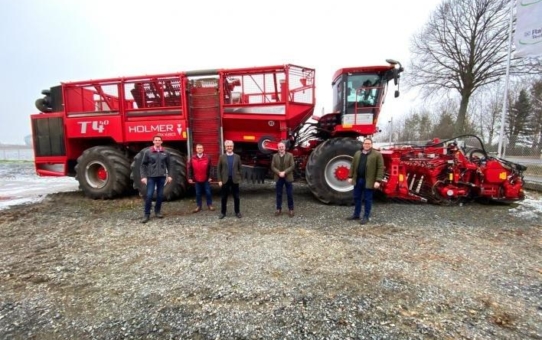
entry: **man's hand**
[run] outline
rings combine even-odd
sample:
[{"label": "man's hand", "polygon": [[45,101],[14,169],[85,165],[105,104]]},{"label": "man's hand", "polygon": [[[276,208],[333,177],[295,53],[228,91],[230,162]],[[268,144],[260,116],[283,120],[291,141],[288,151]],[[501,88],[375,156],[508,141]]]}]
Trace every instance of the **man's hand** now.
[{"label": "man's hand", "polygon": [[374,185],[374,189],[376,189],[380,188],[380,182],[375,182]]},{"label": "man's hand", "polygon": [[166,180],[166,183],[170,183],[172,181],[172,177],[168,176]]},{"label": "man's hand", "polygon": [[141,178],[141,182],[146,185],[147,185],[147,178]]},{"label": "man's hand", "polygon": [[281,177],[281,178],[285,177],[285,173],[286,172],[283,171],[279,172],[279,177]]},{"label": "man's hand", "polygon": [[352,184],[353,181],[352,178],[348,178],[347,180],[349,184]]},{"label": "man's hand", "polygon": [[195,182],[191,179],[188,179],[188,183],[192,184]]},{"label": "man's hand", "polygon": [[218,183],[219,187],[222,187],[222,181],[219,181]]}]

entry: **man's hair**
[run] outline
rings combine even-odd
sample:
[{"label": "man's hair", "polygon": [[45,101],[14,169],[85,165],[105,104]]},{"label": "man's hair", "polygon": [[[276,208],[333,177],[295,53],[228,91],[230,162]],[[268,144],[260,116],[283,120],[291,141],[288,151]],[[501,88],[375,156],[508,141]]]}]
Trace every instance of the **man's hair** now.
[{"label": "man's hair", "polygon": [[163,139],[161,135],[155,135],[152,140],[154,141],[157,137],[158,138],[162,141],[163,141]]},{"label": "man's hair", "polygon": [[203,145],[198,143],[197,145],[196,143],[196,148],[200,146],[203,147]]},{"label": "man's hair", "polygon": [[224,143],[225,147],[227,145],[225,144],[230,144],[234,145],[234,142],[231,140],[225,140]]},{"label": "man's hair", "polygon": [[373,143],[372,139],[368,137],[367,137],[365,139],[364,137],[364,142],[367,141],[371,141],[369,142]]}]

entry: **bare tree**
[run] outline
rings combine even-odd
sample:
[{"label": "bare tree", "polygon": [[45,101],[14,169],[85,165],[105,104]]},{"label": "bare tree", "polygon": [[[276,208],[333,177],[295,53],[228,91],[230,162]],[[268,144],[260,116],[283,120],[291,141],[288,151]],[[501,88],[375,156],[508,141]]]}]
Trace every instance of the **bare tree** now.
[{"label": "bare tree", "polygon": [[469,102],[469,110],[468,115],[473,124],[475,128],[476,133],[481,139],[484,144],[487,144],[487,134],[485,130],[484,117],[486,116],[485,111],[482,107],[483,105],[482,101],[485,98],[478,96],[475,93],[471,98]]},{"label": "bare tree", "polygon": [[407,142],[414,142],[425,141],[433,139],[433,129],[434,114],[426,109],[421,108],[421,109],[412,110],[398,119],[396,122],[394,119],[394,134],[397,133],[398,141]]},{"label": "bare tree", "polygon": [[[408,84],[422,89],[422,94],[426,97],[442,92],[457,91],[460,96],[460,105],[453,131],[457,135],[465,132],[469,101],[474,92],[481,87],[498,81],[506,74],[509,21],[509,0],[444,0],[432,14],[428,22],[420,32],[413,37],[411,48],[412,60],[410,64],[410,73],[405,79]],[[518,59],[515,67],[511,67],[511,73],[528,73],[540,66],[539,62],[526,61]]]},{"label": "bare tree", "polygon": [[538,80],[533,83],[531,90],[531,100],[533,112],[532,113],[533,138],[533,142],[532,147],[535,150],[536,154],[539,154],[542,147],[542,80]]},{"label": "bare tree", "polygon": [[454,135],[452,127],[456,118],[457,108],[457,103],[450,98],[442,100],[434,106],[434,110],[433,119],[434,123],[433,127],[432,132],[433,137],[437,137],[443,140],[448,139],[453,137]]},{"label": "bare tree", "polygon": [[477,131],[479,131],[484,144],[492,145],[495,141],[496,136],[497,136],[501,120],[503,101],[502,97],[503,89],[501,82],[499,84],[493,84],[485,87],[475,94],[471,99],[469,112],[470,112],[477,117],[472,119],[477,125]]}]

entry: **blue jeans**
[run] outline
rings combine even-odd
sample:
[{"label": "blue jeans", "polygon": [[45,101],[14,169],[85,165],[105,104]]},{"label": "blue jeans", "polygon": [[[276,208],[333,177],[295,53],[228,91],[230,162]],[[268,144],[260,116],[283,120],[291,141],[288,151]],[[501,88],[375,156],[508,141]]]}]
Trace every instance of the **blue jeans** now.
[{"label": "blue jeans", "polygon": [[282,210],[282,203],[283,189],[284,185],[286,188],[286,192],[288,205],[288,209],[290,210],[294,210],[293,193],[293,185],[291,182],[287,182],[285,178],[279,178],[276,183],[276,209],[278,210]]},{"label": "blue jeans", "polygon": [[211,206],[212,202],[211,187],[209,181],[204,181],[206,182],[195,182],[196,199],[196,203],[198,207],[202,208],[202,193],[204,190],[206,198],[207,206]]},{"label": "blue jeans", "polygon": [[166,182],[166,177],[147,177],[147,190],[145,198],[144,215],[150,215],[151,211],[152,201],[154,192],[156,187],[156,201],[154,209],[155,213],[160,213],[162,204],[164,187]]},{"label": "blue jeans", "polygon": [[374,189],[366,189],[365,186],[366,182],[364,178],[360,179],[357,179],[357,182],[354,187],[354,197],[355,207],[353,216],[360,219],[361,214],[361,210],[362,200],[364,200],[364,217],[369,218],[372,206],[373,196]]}]

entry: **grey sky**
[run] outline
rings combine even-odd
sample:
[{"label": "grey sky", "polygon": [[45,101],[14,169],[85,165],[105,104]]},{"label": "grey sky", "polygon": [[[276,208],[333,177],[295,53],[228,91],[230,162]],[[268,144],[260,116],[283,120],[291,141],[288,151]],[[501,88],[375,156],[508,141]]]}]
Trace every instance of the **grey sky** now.
[{"label": "grey sky", "polygon": [[[317,83],[317,114],[330,109],[331,95],[330,81],[335,70],[342,67],[385,63],[385,58],[393,58],[407,64],[409,56],[408,49],[410,38],[426,21],[440,0],[336,1],[308,2],[279,0],[269,1],[236,0],[226,1],[214,0],[195,2],[160,0],[151,1],[131,0],[106,1],[102,0],[0,0],[0,62],[3,80],[0,84],[3,105],[0,111],[0,143],[22,144],[24,136],[30,133],[30,114],[37,113],[33,103],[41,96],[41,90],[68,81],[215,68],[247,67],[290,63],[315,68]],[[408,112],[411,99],[402,87],[402,97],[395,101],[390,93],[381,118],[381,125],[391,116]]]}]

